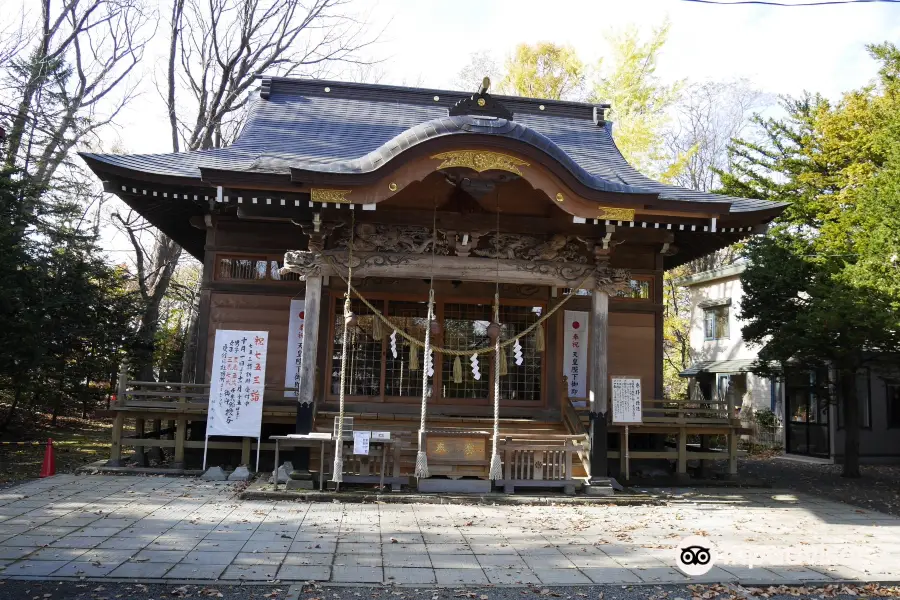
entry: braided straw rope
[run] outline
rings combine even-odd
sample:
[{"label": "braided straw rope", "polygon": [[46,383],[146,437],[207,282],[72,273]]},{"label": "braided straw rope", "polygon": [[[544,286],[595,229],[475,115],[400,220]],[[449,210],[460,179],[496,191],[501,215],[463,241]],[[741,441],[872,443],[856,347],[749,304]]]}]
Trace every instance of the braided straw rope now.
[{"label": "braided straw rope", "polygon": [[[429,353],[431,329],[431,321],[433,317],[434,303],[434,291],[433,288],[429,290],[429,298],[426,324],[425,329],[424,357],[422,369],[422,385],[423,385],[421,406],[420,423],[420,427],[418,439],[418,449],[414,474],[418,479],[430,477],[427,461],[427,456],[425,448],[425,439],[426,415],[428,391]],[[431,359],[433,365],[433,356]]]},{"label": "braided straw rope", "polygon": [[[376,317],[409,342],[420,348],[424,348],[426,343],[410,335],[384,315],[361,294],[340,272],[337,265],[332,257],[326,255],[325,257],[336,274],[348,287],[348,291],[352,292]],[[558,303],[534,323],[518,334],[501,343],[500,347],[505,348],[534,331],[573,297],[589,278],[593,276],[594,272],[588,272],[586,276]],[[457,350],[435,346],[431,346],[433,351],[450,356],[470,356],[490,353],[496,351],[492,345],[484,348],[473,350]],[[350,273],[350,268],[348,264],[348,276]]]},{"label": "braided straw rope", "polygon": [[[501,350],[500,337],[499,332],[494,345],[495,358],[494,381],[494,412],[492,454],[489,473],[489,479],[494,480],[499,480],[503,478],[501,462],[498,452],[499,426],[500,390],[500,356]],[[495,293],[494,319],[496,323],[500,323],[499,308],[499,293]]]}]

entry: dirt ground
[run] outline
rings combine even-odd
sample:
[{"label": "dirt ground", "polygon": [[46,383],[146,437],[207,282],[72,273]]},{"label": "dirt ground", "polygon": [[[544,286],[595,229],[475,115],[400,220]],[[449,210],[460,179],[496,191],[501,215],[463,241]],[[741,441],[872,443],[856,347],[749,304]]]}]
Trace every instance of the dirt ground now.
[{"label": "dirt ground", "polygon": [[[57,473],[70,473],[79,467],[109,455],[110,423],[106,420],[95,420],[70,417],[59,417],[56,426],[50,425],[50,416],[42,413],[32,413],[27,415],[19,415],[7,432],[0,433],[0,442],[46,442],[49,438],[53,439]],[[0,443],[0,488],[19,481],[33,479],[39,476],[46,445],[23,445]]]},{"label": "dirt ground", "polygon": [[865,465],[861,467],[862,477],[858,479],[849,479],[841,476],[842,467],[838,465],[813,464],[782,459],[777,457],[746,457],[739,462],[739,476],[755,479],[775,487],[803,492],[900,517],[900,465]]}]

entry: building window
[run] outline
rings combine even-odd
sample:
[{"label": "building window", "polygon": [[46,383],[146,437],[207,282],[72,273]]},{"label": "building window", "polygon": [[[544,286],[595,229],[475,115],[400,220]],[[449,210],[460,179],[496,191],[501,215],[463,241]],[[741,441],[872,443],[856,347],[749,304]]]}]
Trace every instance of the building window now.
[{"label": "building window", "polygon": [[619,298],[645,300],[651,299],[651,282],[650,278],[642,278],[640,279],[631,279],[629,282],[628,288],[617,292],[614,297]]},{"label": "building window", "polygon": [[[391,350],[391,326],[380,323],[368,308],[358,300],[352,300],[352,309],[357,318],[354,326],[348,331],[346,395],[362,401],[420,401],[422,393],[422,371],[425,367],[423,348],[412,345],[401,336],[397,335],[397,358]],[[435,373],[429,380],[429,394],[433,400],[489,402],[493,395],[494,354],[479,354],[480,379],[473,378],[469,352],[488,347],[487,327],[493,319],[493,305],[488,301],[481,303],[436,303],[435,312],[442,325],[442,337],[434,342],[445,348],[466,352],[465,356],[435,355]],[[543,355],[534,348],[534,333],[521,338],[523,362],[517,366],[512,346],[505,347],[506,373],[500,376],[501,399],[505,402],[534,404],[543,400]],[[370,300],[395,326],[419,340],[424,340],[427,311],[426,301],[389,300]],[[535,323],[545,311],[545,307],[525,304],[501,304],[501,340],[506,340]],[[339,395],[343,328],[343,296],[333,299],[329,396],[332,400]]]},{"label": "building window", "polygon": [[894,383],[890,383],[886,385],[887,423],[887,428],[900,428],[900,384]]},{"label": "building window", "polygon": [[704,309],[704,324],[705,340],[727,339],[729,336],[729,306],[725,305],[723,306],[717,306]]},{"label": "building window", "polygon": [[[465,351],[474,351],[488,346],[487,328],[492,319],[492,306],[488,304],[465,304],[449,303],[444,305],[443,315],[444,333],[444,346],[450,350]],[[442,373],[441,394],[443,398],[460,399],[487,399],[490,395],[491,354],[483,354],[478,356],[481,377],[478,381],[472,376],[470,358],[460,356],[461,377],[454,378],[453,371],[456,356],[444,356],[442,362]]]},{"label": "building window", "polygon": [[216,281],[237,281],[242,283],[259,282],[300,281],[300,276],[295,273],[288,273],[283,275],[279,272],[283,265],[283,257],[242,255],[218,255],[216,259],[215,277]]},{"label": "building window", "polygon": [[[345,374],[346,384],[346,394],[350,396],[381,396],[382,360],[382,341],[375,338],[373,333],[375,316],[360,300],[352,300],[351,309],[357,318],[356,324],[347,330],[347,365]],[[337,298],[335,308],[333,330],[334,334],[333,343],[331,382],[331,390],[334,395],[340,394],[340,377],[343,337],[343,317],[344,298]],[[372,303],[377,306],[383,303]]]}]

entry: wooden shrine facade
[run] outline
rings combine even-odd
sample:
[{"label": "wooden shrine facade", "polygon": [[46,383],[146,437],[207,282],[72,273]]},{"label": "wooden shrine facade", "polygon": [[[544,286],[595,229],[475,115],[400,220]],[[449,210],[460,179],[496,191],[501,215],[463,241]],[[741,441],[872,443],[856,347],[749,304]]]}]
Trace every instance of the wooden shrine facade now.
[{"label": "wooden shrine facade", "polygon": [[[120,433],[126,418],[137,420],[139,435],[114,444],[114,460],[122,445],[172,447],[179,467],[198,440],[189,423],[202,424],[212,358],[210,349],[217,329],[265,330],[269,337],[262,439],[292,431],[330,430],[339,399],[344,294],[351,276],[355,321],[347,339],[346,414],[374,429],[390,430],[404,442],[393,446],[390,470],[395,481],[409,476],[420,407],[424,356],[391,328],[423,340],[429,290],[432,279],[440,334],[435,345],[464,355],[436,355],[434,373],[428,380],[428,412],[441,448],[453,446],[453,436],[472,433],[466,444],[475,445],[493,412],[494,360],[484,354],[477,378],[466,353],[485,347],[495,293],[500,293],[501,340],[518,334],[551,312],[538,329],[521,339],[521,365],[509,353],[500,372],[500,411],[507,489],[531,480],[571,482],[579,476],[606,476],[608,458],[623,460],[627,454],[608,415],[610,376],[640,377],[645,419],[631,430],[648,438],[630,453],[633,458],[673,458],[683,474],[688,458],[732,458],[739,427],[728,407],[692,406],[662,401],[663,270],[757,233],[784,208],[780,205],[712,195],[653,182],[631,168],[614,146],[604,106],[491,96],[485,87],[474,94],[382,86],[274,78],[262,80],[260,96],[238,141],[228,148],[170,155],[82,155],[106,186],[203,262],[197,380],[193,387],[122,381],[115,427]],[[568,382],[579,370],[564,372],[565,310],[587,315],[581,343],[589,344],[584,384],[577,390]],[[285,379],[291,299],[303,298],[305,317],[296,389]],[[688,434],[730,435],[730,452],[687,451]],[[485,477],[478,460],[459,459],[437,470],[440,475]],[[300,480],[316,464],[307,448],[293,455]],[[243,448],[245,458],[254,442],[215,441],[215,448]],[[646,440],[676,434],[676,450]],[[172,440],[157,423],[171,421]],[[393,328],[377,319],[372,308],[386,316]]]}]

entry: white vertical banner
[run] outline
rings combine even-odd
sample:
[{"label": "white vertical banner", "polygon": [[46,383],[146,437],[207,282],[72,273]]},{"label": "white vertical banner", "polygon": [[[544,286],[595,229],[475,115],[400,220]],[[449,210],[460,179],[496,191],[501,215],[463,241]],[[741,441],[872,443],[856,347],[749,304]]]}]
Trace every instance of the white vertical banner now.
[{"label": "white vertical banner", "polygon": [[612,376],[611,381],[611,400],[613,413],[612,418],[613,423],[642,423],[641,381],[639,377],[633,376]]},{"label": "white vertical banner", "polygon": [[[287,352],[285,370],[285,387],[296,390],[298,381],[301,360],[305,319],[305,299],[292,299],[290,305],[290,313],[287,346]],[[285,392],[285,397],[296,397],[296,391]]]},{"label": "white vertical banner", "polygon": [[568,379],[568,397],[573,398],[586,398],[588,395],[586,386],[589,320],[589,313],[585,311],[569,311],[564,311],[563,373]]},{"label": "white vertical banner", "polygon": [[261,430],[268,332],[262,331],[216,330],[206,436],[219,435],[258,438]]}]

